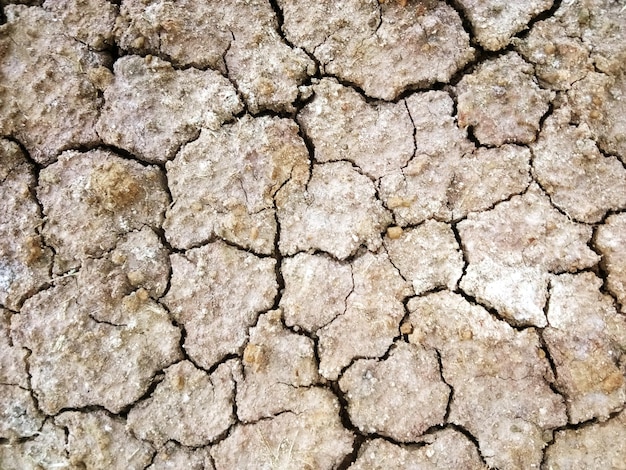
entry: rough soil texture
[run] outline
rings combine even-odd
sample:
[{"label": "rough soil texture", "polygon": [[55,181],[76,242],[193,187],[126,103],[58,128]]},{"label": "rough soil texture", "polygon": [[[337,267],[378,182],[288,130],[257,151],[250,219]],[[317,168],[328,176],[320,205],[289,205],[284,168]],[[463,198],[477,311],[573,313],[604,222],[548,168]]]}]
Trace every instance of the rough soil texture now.
[{"label": "rough soil texture", "polygon": [[528,470],[626,469],[626,2],[622,0],[345,0],[176,0],[0,0],[0,469],[274,470],[469,469]]}]

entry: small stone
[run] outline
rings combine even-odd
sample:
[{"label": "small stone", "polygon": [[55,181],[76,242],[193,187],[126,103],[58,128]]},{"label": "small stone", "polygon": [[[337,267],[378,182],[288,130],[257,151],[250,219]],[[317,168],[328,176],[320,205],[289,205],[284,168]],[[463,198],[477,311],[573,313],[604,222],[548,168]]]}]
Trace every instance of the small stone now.
[{"label": "small stone", "polygon": [[626,411],[623,411],[606,422],[595,423],[580,429],[570,429],[556,432],[554,442],[546,451],[546,468],[560,469],[575,468],[609,468],[619,470],[626,470],[626,449],[622,444],[626,439]]},{"label": "small stone", "polygon": [[458,123],[461,128],[471,127],[478,140],[484,145],[500,146],[505,143],[527,144],[534,141],[539,128],[540,120],[548,110],[549,103],[554,96],[551,92],[540,89],[533,78],[533,67],[527,63],[515,52],[510,52],[503,56],[483,63],[471,74],[464,76],[457,86],[458,102]]},{"label": "small stone", "polygon": [[175,319],[184,327],[187,333],[184,348],[195,363],[206,369],[210,368],[229,354],[241,353],[247,336],[247,329],[256,323],[259,313],[268,310],[272,307],[277,291],[277,284],[275,274],[275,258],[260,258],[217,241],[198,248],[189,250],[183,254],[171,254],[172,271],[171,286],[163,300]]},{"label": "small stone", "polygon": [[403,235],[394,239],[388,236],[384,242],[390,258],[394,266],[398,268],[403,278],[412,283],[415,294],[419,295],[427,291],[446,286],[450,290],[454,290],[463,273],[463,258],[453,232],[448,224],[432,220],[428,220],[418,227],[406,230]]},{"label": "small stone", "polygon": [[428,427],[443,425],[450,389],[441,378],[436,352],[426,350],[421,347],[400,342],[391,351],[388,358],[381,360],[358,360],[345,371],[339,381],[339,385],[346,398],[351,422],[363,433],[374,433],[389,437],[400,442],[416,442]]},{"label": "small stone", "polygon": [[533,163],[537,180],[550,196],[552,203],[575,220],[587,223],[599,223],[608,211],[626,208],[626,170],[621,162],[615,157],[601,155],[586,124],[575,126],[569,124],[572,120],[569,112],[557,112],[547,119],[538,140],[532,147],[534,156]]},{"label": "small stone", "polygon": [[161,449],[167,441],[174,441],[184,446],[197,447],[208,445],[225,432],[234,422],[233,410],[234,396],[234,384],[233,375],[234,361],[228,361],[218,366],[213,373],[209,374],[197,368],[189,361],[182,361],[165,369],[165,377],[149,398],[133,406],[128,415],[128,428],[140,439],[150,442]]},{"label": "small stone", "polygon": [[403,300],[413,292],[409,284],[402,278],[385,253],[376,255],[367,252],[352,262],[353,289],[345,302],[345,312],[317,331],[319,339],[318,351],[320,359],[319,370],[321,375],[330,380],[337,380],[343,368],[349,365],[353,359],[365,357],[375,358],[383,356],[392,344],[394,337],[398,335],[398,328],[405,313]]},{"label": "small stone", "polygon": [[67,444],[70,463],[77,468],[125,468],[131,470],[143,470],[152,460],[154,451],[150,445],[141,441],[128,432],[122,419],[109,417],[105,412],[99,410],[88,413],[78,412],[63,412],[55,418],[55,423],[68,431]]},{"label": "small stone", "polygon": [[503,468],[538,468],[542,460],[542,450],[546,445],[542,433],[567,424],[567,417],[563,398],[552,391],[549,385],[554,379],[548,361],[537,353],[541,348],[540,338],[534,329],[517,331],[505,322],[496,319],[480,306],[471,304],[460,295],[444,291],[412,299],[408,303],[409,319],[415,330],[409,337],[410,342],[430,350],[436,350],[441,358],[443,380],[455,391],[450,406],[449,421],[460,425],[477,438],[481,453],[490,467]]},{"label": "small stone", "polygon": [[598,227],[595,243],[601,252],[603,257],[602,263],[608,273],[607,280],[607,286],[609,290],[617,299],[621,306],[622,313],[626,313],[626,214],[616,214],[608,217],[604,224]]},{"label": "small stone", "polygon": [[44,239],[56,252],[54,269],[58,274],[80,266],[85,259],[100,256],[114,247],[119,237],[133,230],[138,230],[146,226],[156,228],[161,226],[169,198],[166,191],[163,173],[156,167],[144,166],[135,161],[124,159],[109,151],[95,150],[84,153],[72,151],[64,152],[57,161],[40,172],[37,194],[47,220],[42,231]]},{"label": "small stone", "polygon": [[509,2],[501,0],[459,0],[460,6],[468,17],[477,40],[486,50],[495,51],[507,46],[513,36],[527,27],[530,21],[539,14],[550,8],[553,4],[553,0],[528,0],[521,2]]},{"label": "small stone", "polygon": [[332,0],[323,0],[312,3],[305,0],[280,0],[278,4],[284,15],[283,29],[288,40],[317,58],[324,74],[336,76],[361,88],[369,96],[393,101],[399,94],[408,89],[426,86],[436,82],[444,83],[473,58],[474,51],[469,44],[469,36],[464,30],[458,14],[444,2],[426,2],[419,8],[404,8],[396,2],[386,2],[381,5],[376,1],[351,0],[338,3]]},{"label": "small stone", "polygon": [[387,229],[387,237],[391,240],[396,240],[400,238],[403,234],[404,232],[402,228],[403,227],[396,226],[392,226]]},{"label": "small stone", "polygon": [[351,161],[370,177],[377,179],[389,172],[403,168],[412,156],[414,151],[413,124],[404,102],[390,103],[370,104],[355,90],[341,85],[334,79],[325,78],[312,87],[316,96],[298,115],[298,121],[306,135],[311,139],[315,150],[314,157],[317,162],[325,162],[343,160]]},{"label": "small stone", "polygon": [[276,227],[274,195],[288,180],[295,184],[305,184],[309,177],[309,163],[307,150],[294,122],[286,119],[264,117],[255,119],[246,116],[232,125],[226,125],[216,131],[203,130],[197,140],[183,148],[172,162],[165,164],[174,204],[168,209],[164,226],[167,238],[176,248],[190,248],[216,235],[233,243],[262,254],[273,253],[276,234]]},{"label": "small stone", "polygon": [[407,446],[400,446],[382,439],[366,440],[360,449],[356,460],[348,469],[353,470],[386,470],[392,468],[400,470],[422,469],[435,470],[461,469],[474,470],[483,470],[484,466],[477,449],[469,439],[459,432],[452,429],[444,429],[420,438],[421,447]]},{"label": "small stone", "polygon": [[599,292],[603,282],[592,273],[575,274],[566,274],[554,276],[551,282],[550,301],[548,308],[548,327],[544,330],[543,335],[556,369],[557,378],[556,385],[566,398],[571,423],[573,424],[597,418],[602,421],[606,420],[610,414],[622,408],[626,402],[626,380],[617,360],[626,353],[626,319],[616,311],[612,298]]},{"label": "small stone", "polygon": [[306,391],[295,410],[283,412],[277,416],[252,423],[235,425],[227,437],[212,447],[211,452],[216,468],[290,468],[330,470],[337,467],[352,450],[354,435],[343,427],[338,413],[340,408],[336,398],[329,390],[314,387]]},{"label": "small stone", "polygon": [[503,317],[515,324],[542,327],[546,325],[544,307],[548,294],[548,273],[579,270],[595,265],[599,258],[587,245],[592,233],[591,227],[573,222],[556,210],[538,187],[533,183],[526,193],[499,204],[492,210],[470,215],[457,225],[468,264],[465,275],[460,282],[461,289],[498,311]]},{"label": "small stone", "polygon": [[122,148],[144,161],[152,163],[163,163],[172,158],[180,146],[197,137],[202,127],[215,129],[241,111],[242,105],[233,86],[215,70],[201,71],[195,69],[175,70],[170,63],[154,57],[150,59],[136,56],[125,56],[116,61],[114,67],[114,80],[104,93],[105,102],[97,126],[98,133],[105,143]]},{"label": "small stone", "polygon": [[302,183],[292,182],[286,184],[276,195],[277,211],[281,229],[279,247],[282,254],[292,255],[300,251],[315,249],[327,252],[339,259],[343,260],[354,254],[361,245],[366,245],[369,250],[377,250],[382,244],[381,233],[391,221],[391,216],[376,197],[375,187],[369,178],[356,171],[350,163],[342,161],[314,165],[305,191]]},{"label": "small stone", "polygon": [[50,279],[50,269],[52,262],[52,251],[43,245],[38,228],[43,222],[38,204],[32,192],[36,183],[33,166],[29,163],[16,144],[4,139],[0,139],[0,210],[0,305],[17,311],[25,299],[44,286]]}]

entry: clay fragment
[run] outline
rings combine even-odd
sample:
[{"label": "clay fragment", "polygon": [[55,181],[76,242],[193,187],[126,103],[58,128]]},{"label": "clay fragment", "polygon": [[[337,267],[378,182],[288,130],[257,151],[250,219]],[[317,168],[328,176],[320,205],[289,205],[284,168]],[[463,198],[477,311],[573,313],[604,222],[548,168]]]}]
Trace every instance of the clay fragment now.
[{"label": "clay fragment", "polygon": [[104,150],[95,150],[84,153],[75,151],[67,151],[59,157],[58,161],[40,172],[37,196],[42,205],[46,221],[42,231],[46,244],[54,248],[56,253],[54,270],[57,274],[79,267],[87,258],[97,257],[114,248],[119,238],[130,231],[140,229],[146,226],[155,228],[160,227],[169,200],[162,171],[155,167],[144,166],[135,161],[124,159],[112,152]]},{"label": "clay fragment", "polygon": [[449,421],[462,426],[478,439],[481,454],[491,468],[531,468],[539,466],[552,429],[565,425],[567,418],[563,397],[553,392],[549,385],[554,379],[550,366],[541,347],[540,339],[535,329],[516,331],[506,322],[496,319],[481,307],[470,303],[460,295],[447,292],[439,292],[409,300],[408,307],[413,332],[409,336],[410,342],[424,348],[438,351],[441,358],[442,374],[445,381],[453,390],[453,398],[450,404]]},{"label": "clay fragment", "polygon": [[226,125],[216,131],[203,130],[197,140],[183,148],[173,161],[166,163],[168,181],[173,199],[173,205],[168,209],[164,226],[168,240],[177,248],[187,249],[206,241],[216,236],[261,254],[272,254],[275,248],[276,224],[274,197],[277,191],[288,181],[303,186],[309,178],[309,163],[307,149],[294,122],[286,119],[264,117],[255,119],[246,116],[231,125]]},{"label": "clay fragment", "polygon": [[516,52],[510,52],[503,56],[483,63],[471,74],[464,76],[457,86],[458,102],[458,123],[461,128],[471,127],[476,138],[484,145],[499,146],[505,143],[527,144],[534,141],[539,130],[540,120],[548,110],[553,93],[539,88],[534,77],[533,67],[527,63]]},{"label": "clay fragment", "polygon": [[234,88],[228,80],[215,71],[200,71],[195,69],[175,70],[170,63],[155,57],[124,56],[114,63],[114,80],[104,93],[105,104],[100,115],[97,126],[98,133],[105,143],[126,150],[141,160],[151,163],[163,163],[172,158],[181,146],[197,137],[201,128],[217,129],[241,110],[242,106]]},{"label": "clay fragment", "polygon": [[618,158],[604,155],[599,151],[588,126],[583,124],[577,126],[571,125],[571,114],[564,110],[554,114],[547,119],[537,142],[532,146],[534,158],[533,165],[538,182],[550,196],[552,203],[569,215],[572,219],[587,223],[599,223],[608,211],[626,208],[626,169]]},{"label": "clay fragment", "polygon": [[557,377],[556,386],[565,395],[570,422],[574,424],[596,418],[602,421],[606,420],[610,414],[622,408],[626,402],[626,380],[624,376],[623,358],[626,353],[626,319],[616,311],[612,298],[599,292],[603,282],[592,273],[583,273],[575,275],[567,274],[553,277],[551,281],[550,300],[548,308],[548,327],[544,330],[543,335],[556,369]]},{"label": "clay fragment", "polygon": [[607,280],[607,286],[610,291],[617,299],[621,306],[622,313],[626,313],[626,214],[616,214],[608,217],[603,225],[598,227],[595,242],[602,254],[603,258],[602,262],[608,273]]},{"label": "clay fragment", "polygon": [[5,139],[0,139],[0,200],[0,305],[17,311],[24,300],[46,284],[50,279],[50,272],[52,261],[52,251],[44,245],[39,231],[43,221],[38,203],[34,196],[35,177],[33,165],[29,163],[16,144]]},{"label": "clay fragment", "polygon": [[8,22],[0,26],[0,74],[2,81],[0,88],[0,135],[15,137],[21,142],[35,161],[41,164],[50,164],[64,149],[97,145],[100,141],[95,129],[102,100],[98,95],[97,79],[92,77],[109,64],[106,54],[93,51],[86,45],[72,38],[71,32],[62,21],[55,21],[54,15],[40,8],[20,5],[8,5],[3,9]]},{"label": "clay fragment", "polygon": [[282,413],[275,417],[258,421],[254,423],[236,425],[225,439],[212,447],[211,452],[216,468],[295,468],[299,469],[312,468],[326,470],[336,468],[343,459],[352,450],[353,434],[343,427],[339,418],[339,405],[336,398],[330,391],[317,388],[309,389],[295,410]]},{"label": "clay fragment", "polygon": [[468,264],[465,276],[461,279],[460,288],[488,306],[497,309],[500,315],[515,324],[542,327],[546,325],[544,306],[548,296],[549,273],[573,271],[590,267],[597,263],[599,257],[587,245],[592,233],[591,227],[573,222],[554,208],[547,196],[533,183],[526,193],[499,204],[492,210],[470,215],[457,225]]},{"label": "clay fragment", "polygon": [[55,424],[67,430],[67,446],[70,464],[76,468],[126,468],[130,470],[142,470],[151,462],[154,451],[149,444],[138,439],[128,432],[122,419],[110,417],[104,411],[86,412],[65,412],[55,417]]},{"label": "clay fragment", "polygon": [[284,16],[283,29],[288,40],[314,56],[320,63],[323,73],[338,77],[359,87],[369,96],[386,100],[393,100],[406,89],[427,86],[436,82],[446,83],[453,74],[473,58],[474,51],[469,44],[469,37],[464,30],[458,14],[444,2],[427,1],[411,8],[403,8],[400,2],[387,2],[351,0],[338,3],[331,0],[324,0],[312,3],[305,0],[290,1],[280,0],[279,4]]},{"label": "clay fragment", "polygon": [[255,323],[260,312],[271,309],[277,290],[277,284],[275,276],[275,258],[260,258],[217,241],[188,251],[183,254],[171,254],[172,271],[171,286],[163,301],[173,316],[186,329],[184,348],[195,363],[207,370],[230,354],[240,354],[247,337],[247,329]]},{"label": "clay fragment", "polygon": [[341,260],[345,259],[354,254],[361,245],[366,245],[369,250],[376,251],[382,244],[381,233],[391,221],[391,216],[376,197],[375,186],[368,177],[358,172],[350,163],[342,161],[314,165],[310,179],[306,185],[296,181],[289,182],[276,194],[277,213],[281,229],[279,247],[282,254],[293,255],[300,251],[322,250]]},{"label": "clay fragment", "polygon": [[553,0],[527,0],[519,2],[509,2],[501,0],[459,0],[460,5],[470,22],[477,40],[486,50],[495,51],[504,48],[510,41],[512,36],[526,28],[529,22],[535,17],[552,6]]},{"label": "clay fragment", "polygon": [[250,337],[243,354],[243,373],[237,385],[237,417],[243,422],[254,422],[262,418],[274,416],[284,411],[296,408],[313,385],[320,382],[315,357],[313,340],[293,333],[283,327],[281,320],[282,311],[274,310],[260,316],[256,326],[250,329]]},{"label": "clay fragment", "polygon": [[437,356],[434,350],[427,351],[421,347],[399,342],[386,359],[380,360],[369,359],[357,360],[342,375],[339,382],[348,404],[348,411],[351,421],[361,432],[386,436],[400,442],[416,442],[428,427],[443,425],[450,389],[441,378]]},{"label": "clay fragment", "polygon": [[234,392],[233,367],[235,367],[234,361],[228,361],[218,366],[213,373],[209,374],[197,368],[189,361],[182,361],[165,369],[165,377],[149,398],[133,406],[128,415],[128,428],[140,439],[150,442],[161,449],[167,441],[174,441],[187,447],[198,447],[208,445],[228,429],[234,422],[233,410]]},{"label": "clay fragment", "polygon": [[416,468],[430,470],[445,470],[453,468],[461,468],[469,470],[481,470],[485,468],[475,447],[467,438],[457,431],[450,429],[445,429],[423,437],[419,442],[424,446],[399,446],[382,439],[376,439],[365,442],[360,449],[357,459],[348,469],[353,470],[385,470],[391,468],[402,470],[410,470]]}]

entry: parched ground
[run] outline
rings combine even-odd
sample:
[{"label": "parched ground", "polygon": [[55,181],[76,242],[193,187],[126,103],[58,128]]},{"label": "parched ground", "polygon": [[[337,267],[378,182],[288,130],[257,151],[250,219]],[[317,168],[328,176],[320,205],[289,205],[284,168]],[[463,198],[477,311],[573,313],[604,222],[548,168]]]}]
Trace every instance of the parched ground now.
[{"label": "parched ground", "polygon": [[626,469],[626,2],[622,0],[341,0],[25,0],[0,2],[0,469],[309,469]]}]

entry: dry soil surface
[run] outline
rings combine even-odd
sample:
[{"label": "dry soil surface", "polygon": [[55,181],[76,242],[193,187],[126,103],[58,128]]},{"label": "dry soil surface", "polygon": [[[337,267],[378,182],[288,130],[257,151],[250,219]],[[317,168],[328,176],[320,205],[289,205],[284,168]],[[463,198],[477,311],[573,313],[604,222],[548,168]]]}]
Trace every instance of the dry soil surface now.
[{"label": "dry soil surface", "polygon": [[524,469],[626,469],[626,2],[622,0],[202,0],[0,0],[0,469],[52,469]]}]

